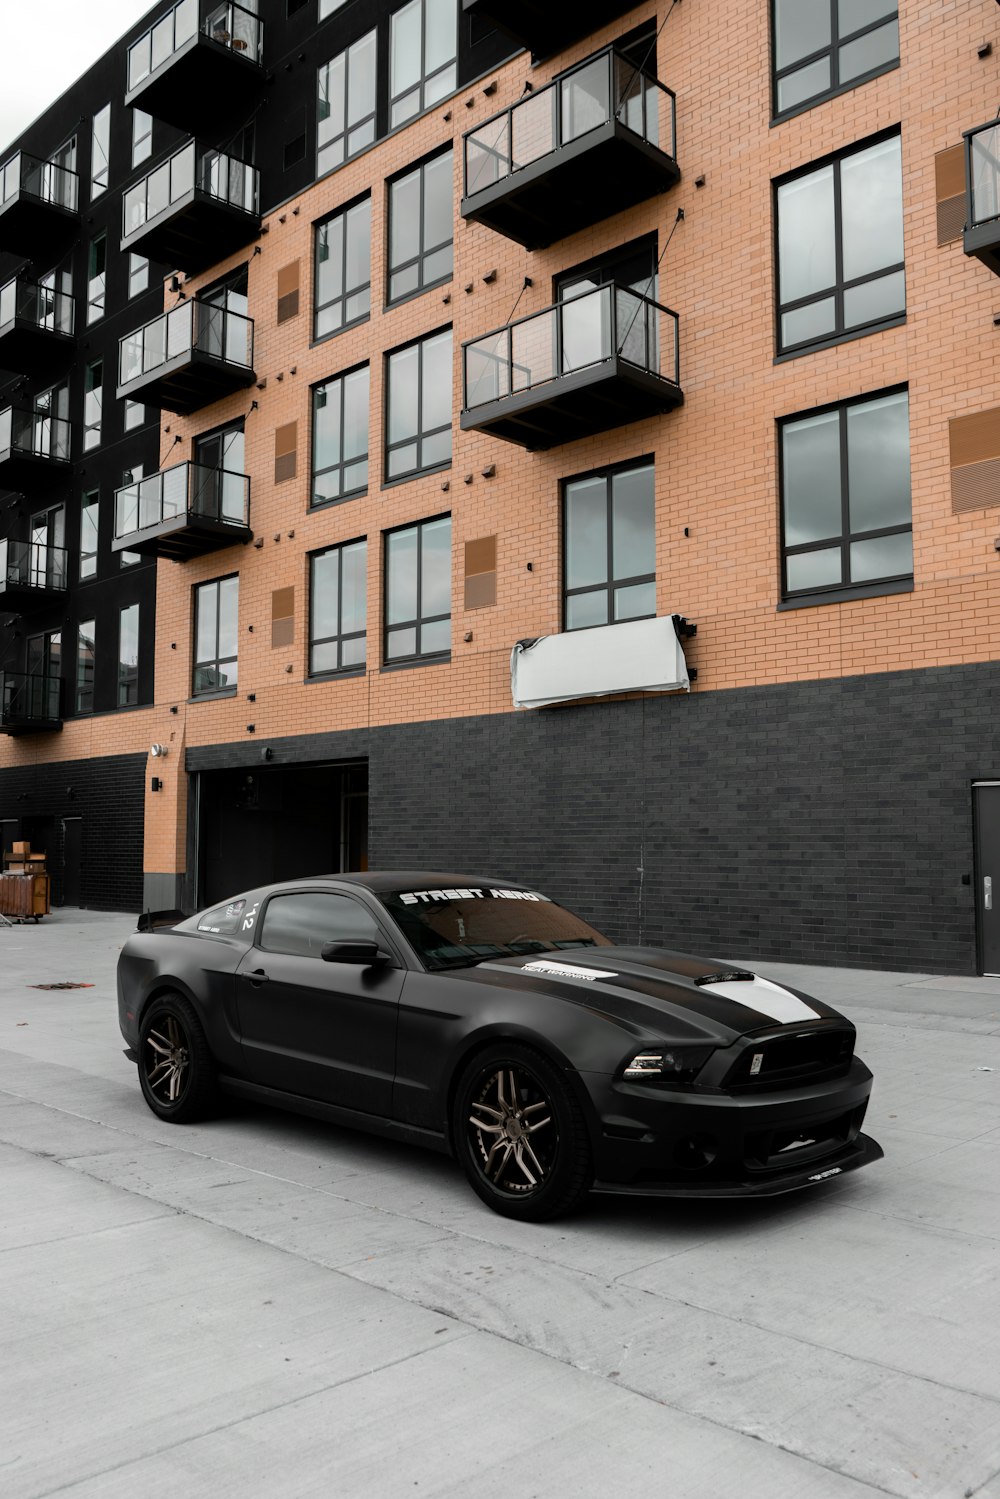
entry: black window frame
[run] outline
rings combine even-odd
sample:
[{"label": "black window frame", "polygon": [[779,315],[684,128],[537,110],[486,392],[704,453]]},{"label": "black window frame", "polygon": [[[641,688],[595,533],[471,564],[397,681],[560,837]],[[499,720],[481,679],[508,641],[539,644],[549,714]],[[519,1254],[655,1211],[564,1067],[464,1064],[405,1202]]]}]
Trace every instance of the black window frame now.
[{"label": "black window frame", "polygon": [[[82,431],[82,452],[90,452],[100,446],[102,441],[104,384],[105,378],[104,370],[105,360],[102,356],[86,364],[84,374],[84,399]],[[88,418],[88,398],[96,394],[97,399],[94,403],[97,410],[97,418],[96,422]],[[96,438],[90,441],[91,435],[96,433]]]},{"label": "black window frame", "polygon": [[[454,214],[449,212],[449,233],[447,239],[429,246],[423,243],[426,190],[425,173],[428,167],[447,156],[451,157],[451,180],[453,193],[454,175],[454,145],[450,142],[416,163],[408,166],[387,181],[386,218],[386,307],[395,306],[421,295],[427,291],[450,282],[454,274],[454,254],[447,273],[425,281],[424,269],[427,259],[449,246],[454,247]],[[397,265],[392,264],[393,190],[414,176],[419,176],[419,199],[418,216],[420,247],[417,254]],[[394,298],[391,293],[392,277],[412,266],[416,266],[418,283],[416,288]]]},{"label": "black window frame", "polygon": [[[402,0],[401,4],[395,5],[389,16],[388,65],[387,69],[389,94],[388,115],[390,132],[416,119],[454,93],[458,87],[459,41],[459,6],[454,9],[454,50],[450,59],[428,75],[426,68],[427,32],[426,16],[429,0]],[[397,16],[414,4],[420,5],[420,63],[418,81],[393,95],[394,28],[393,23]],[[419,108],[396,121],[393,117],[395,105],[417,89]],[[450,87],[429,101],[427,97],[427,85],[451,68],[453,74]]]},{"label": "black window frame", "polygon": [[[239,615],[239,571],[203,581],[193,586],[192,594],[192,626],[191,697],[198,700],[235,695],[238,689],[239,669],[238,665]],[[235,578],[237,587],[237,597],[236,654],[224,657],[219,654],[221,585]],[[204,592],[213,587],[216,589],[215,615],[215,656],[199,661],[197,656],[198,646],[198,629],[200,600]],[[213,666],[217,674],[221,674],[221,666],[231,663],[236,666],[236,680],[225,685],[199,688],[197,684],[197,672]]]},{"label": "black window frame", "polygon": [[[419,475],[450,469],[453,461],[454,445],[452,441],[448,458],[425,465],[423,461],[423,448],[426,441],[446,431],[452,434],[454,422],[454,404],[453,377],[448,422],[425,430],[423,423],[424,395],[424,370],[423,347],[446,333],[451,337],[451,364],[454,359],[454,328],[450,325],[432,330],[384,353],[383,408],[383,488],[407,481]],[[391,392],[391,367],[393,358],[414,347],[421,347],[418,371],[417,414],[417,428],[414,436],[390,442],[389,431]],[[415,442],[417,449],[417,463],[413,468],[390,475],[390,452],[408,446]]]},{"label": "black window frame", "polygon": [[[371,293],[372,195],[369,191],[340,206],[332,213],[315,222],[313,236],[313,284],[312,335],[313,343],[320,343],[336,337],[344,332],[369,320],[371,315]],[[323,231],[328,230],[339,218],[344,220],[342,238],[341,291],[339,295],[321,303],[319,299],[320,281],[320,238]],[[365,203],[368,203],[368,280],[351,287],[347,286],[348,242],[348,216]],[[319,318],[322,311],[339,303],[344,312],[349,299],[365,291],[368,291],[368,305],[364,312],[325,332],[319,331]]]},{"label": "black window frame", "polygon": [[[887,14],[841,37],[839,33],[839,0],[829,0],[831,12],[830,43],[778,70],[777,64],[777,33],[776,0],[770,0],[771,91],[772,125],[780,123],[808,110],[823,102],[853,89],[900,66],[898,51],[896,58],[843,82],[839,81],[839,52],[842,47],[888,24],[895,18],[898,28],[899,14],[898,4],[894,14]],[[829,54],[831,84],[825,89],[783,110],[778,107],[779,82],[784,78],[820,60]]]},{"label": "black window frame", "polygon": [[[81,584],[97,577],[99,560],[100,491],[98,487],[83,492],[81,499],[78,555],[77,560],[78,579]],[[86,550],[84,545],[85,535],[84,517],[91,509],[95,512],[93,536],[94,546],[93,552]]]},{"label": "black window frame", "polygon": [[[383,669],[420,663],[445,663],[451,660],[450,632],[448,650],[424,652],[420,648],[422,631],[424,626],[453,620],[451,580],[451,571],[453,560],[453,516],[450,510],[383,531],[382,540],[383,582],[382,615],[382,657]],[[449,609],[447,613],[423,616],[422,611],[422,561],[424,528],[445,519],[449,520]],[[411,619],[396,621],[390,626],[388,619],[389,573],[389,537],[412,531],[417,532],[416,571],[416,615]],[[409,655],[389,655],[389,633],[411,628],[415,630],[417,650]]]},{"label": "black window frame", "polygon": [[[137,706],[140,700],[139,681],[141,642],[141,606],[136,600],[131,603],[121,605],[118,612],[116,706],[120,708]],[[128,665],[122,661],[122,628],[124,616],[135,610],[135,640],[136,662],[133,676],[129,676],[128,671],[122,669]]]},{"label": "black window frame", "polygon": [[[316,180],[320,179],[335,171],[375,143],[380,134],[378,121],[379,69],[379,28],[372,28],[350,42],[318,66],[316,84]],[[322,72],[336,62],[341,55],[345,58],[344,105],[343,129],[330,140],[320,144],[320,105],[321,101],[320,78]],[[372,91],[373,102],[371,111],[353,121],[349,118],[351,55],[354,50],[374,37],[374,62],[373,67],[374,87]],[[327,151],[340,138],[344,142],[343,155],[327,167],[321,164],[321,152]],[[371,139],[366,139],[353,151],[348,149],[351,135],[371,123]],[[329,105],[329,92],[326,99]]]},{"label": "black window frame", "polygon": [[[814,602],[835,602],[905,590],[913,586],[914,570],[874,579],[852,580],[850,576],[850,547],[852,543],[890,535],[913,534],[912,505],[912,464],[910,525],[896,525],[852,532],[850,528],[850,501],[847,417],[849,410],[904,393],[907,397],[908,431],[909,435],[909,384],[903,383],[858,396],[789,413],[777,420],[777,451],[779,503],[780,609],[802,607]],[[841,509],[841,529],[838,537],[819,538],[789,546],[785,543],[785,483],[784,428],[796,422],[830,413],[839,413],[839,450]],[[791,590],[787,587],[787,561],[789,557],[833,548],[838,542],[841,555],[841,582]],[[910,465],[912,445],[908,444],[907,457]]]},{"label": "black window frame", "polygon": [[[655,455],[646,455],[566,477],[560,481],[561,567],[561,628],[563,632],[576,634],[587,629],[599,628],[640,619],[656,618],[655,596],[653,611],[648,614],[631,616],[626,620],[616,620],[614,616],[614,593],[619,588],[649,584],[656,584],[655,555],[656,530]],[[613,507],[611,503],[614,479],[619,475],[648,468],[653,474],[653,572],[616,578],[613,572],[614,547],[613,542]],[[567,498],[569,488],[572,484],[603,478],[606,484],[605,497],[607,580],[604,584],[591,584],[570,588],[565,585],[568,573],[567,560],[569,532]],[[569,626],[567,600],[583,595],[605,593],[607,601],[607,619],[601,624]]]},{"label": "black window frame", "polygon": [[[73,693],[74,713],[83,717],[94,712],[94,697],[96,666],[96,618],[86,620],[78,620],[76,631],[76,657],[74,665]],[[89,662],[81,649],[84,638],[84,624],[89,624],[91,628],[90,642],[91,652]]]},{"label": "black window frame", "polygon": [[107,305],[108,234],[102,230],[91,238],[88,249],[87,293],[86,306],[86,326],[90,327],[106,315]]},{"label": "black window frame", "polygon": [[[316,383],[311,389],[310,418],[311,422],[310,443],[310,480],[309,509],[313,511],[344,503],[368,492],[371,460],[370,363],[365,361]],[[367,432],[368,442],[363,456],[366,464],[366,475],[364,483],[349,489],[343,488],[344,470],[361,461],[361,453],[345,459],[343,439],[345,427],[345,382],[363,370],[368,371],[369,379],[366,407],[368,422]],[[317,409],[316,403],[318,394],[333,385],[339,385],[341,456],[337,463],[318,470],[316,465]],[[316,499],[315,482],[318,475],[326,475],[336,471],[340,475],[340,492],[334,496]]]},{"label": "black window frame", "polygon": [[[900,144],[902,175],[902,148],[901,129],[896,126],[823,157],[774,180],[772,184],[772,241],[774,248],[775,314],[775,347],[777,360],[784,361],[902,325],[906,321],[905,244],[904,259],[848,281],[844,276],[843,220],[841,170],[843,162],[890,140],[898,140]],[[781,290],[780,225],[778,198],[780,188],[821,172],[828,167],[833,167],[833,185],[835,278],[832,285],[805,296],[783,303]],[[887,314],[862,324],[845,325],[844,300],[845,292],[899,273],[904,274],[904,306],[901,312]],[[787,345],[782,342],[782,315],[833,297],[835,305],[835,331]]]},{"label": "black window frame", "polygon": [[[361,536],[323,548],[309,554],[309,598],[307,675],[310,680],[323,680],[351,675],[363,675],[367,668],[367,590],[365,628],[359,631],[343,631],[343,574],[344,554],[347,549],[360,546],[365,547],[365,570],[367,578],[367,536]],[[337,553],[338,609],[338,632],[333,635],[318,637],[314,636],[314,604],[316,593],[316,564],[333,553]],[[318,670],[314,668],[313,659],[314,646],[329,645],[335,642],[337,646],[338,666]],[[360,662],[343,663],[343,646],[346,641],[359,639],[365,642],[365,654]]]}]

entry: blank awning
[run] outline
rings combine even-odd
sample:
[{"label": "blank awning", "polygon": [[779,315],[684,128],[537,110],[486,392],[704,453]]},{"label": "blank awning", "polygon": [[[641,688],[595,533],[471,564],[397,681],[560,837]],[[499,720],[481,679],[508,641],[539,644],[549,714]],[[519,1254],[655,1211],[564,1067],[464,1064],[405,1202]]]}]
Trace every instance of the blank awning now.
[{"label": "blank awning", "polygon": [[690,689],[690,677],[680,639],[695,632],[682,616],[673,615],[567,632],[518,642],[511,653],[511,680],[513,703],[516,708],[533,708],[595,697],[632,692],[672,692]]}]

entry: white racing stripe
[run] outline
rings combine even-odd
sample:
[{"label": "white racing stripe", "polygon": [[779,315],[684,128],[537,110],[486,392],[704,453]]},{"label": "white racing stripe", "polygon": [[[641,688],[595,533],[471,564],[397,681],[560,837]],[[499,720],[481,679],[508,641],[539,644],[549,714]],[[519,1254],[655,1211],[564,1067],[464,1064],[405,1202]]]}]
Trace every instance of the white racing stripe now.
[{"label": "white racing stripe", "polygon": [[765,1015],[780,1023],[815,1020],[820,1018],[817,1012],[793,994],[767,979],[756,976],[752,981],[746,980],[714,983],[704,986],[704,994],[720,995],[736,1003]]},{"label": "white racing stripe", "polygon": [[583,979],[589,981],[616,978],[618,973],[603,970],[581,967],[556,961],[536,960],[523,966],[522,972],[569,978]]}]

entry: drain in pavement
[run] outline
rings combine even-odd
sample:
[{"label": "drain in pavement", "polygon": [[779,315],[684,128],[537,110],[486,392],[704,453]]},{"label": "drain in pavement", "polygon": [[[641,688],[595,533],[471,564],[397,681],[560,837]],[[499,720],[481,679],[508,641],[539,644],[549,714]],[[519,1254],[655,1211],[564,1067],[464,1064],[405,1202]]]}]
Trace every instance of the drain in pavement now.
[{"label": "drain in pavement", "polygon": [[42,983],[26,986],[37,989],[44,990],[64,990],[81,989],[95,986],[91,983],[74,981],[59,981],[50,983]]}]

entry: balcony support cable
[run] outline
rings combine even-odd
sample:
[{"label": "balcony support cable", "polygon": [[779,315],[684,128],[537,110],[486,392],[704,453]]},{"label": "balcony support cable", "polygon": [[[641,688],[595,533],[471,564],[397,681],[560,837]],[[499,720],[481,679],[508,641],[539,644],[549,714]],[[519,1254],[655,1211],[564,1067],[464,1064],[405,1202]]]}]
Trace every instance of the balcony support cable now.
[{"label": "balcony support cable", "polygon": [[621,98],[615,111],[615,118],[620,118],[622,109],[630,94],[631,89],[636,80],[645,68],[651,55],[655,57],[655,50],[660,36],[673,10],[680,0],[671,0],[671,4],[665,14],[662,22],[650,42],[646,51],[634,68],[633,72],[621,94]]},{"label": "balcony support cable", "polygon": [[[652,298],[654,286],[663,259],[678,225],[685,217],[684,209],[680,206],[677,210],[674,222],[664,244],[647,284],[646,293],[639,294],[647,298]],[[637,303],[630,322],[616,349],[616,354],[621,355],[639,312],[641,304]],[[680,0],[674,0],[675,4]]]}]

